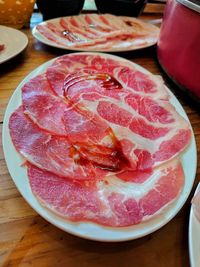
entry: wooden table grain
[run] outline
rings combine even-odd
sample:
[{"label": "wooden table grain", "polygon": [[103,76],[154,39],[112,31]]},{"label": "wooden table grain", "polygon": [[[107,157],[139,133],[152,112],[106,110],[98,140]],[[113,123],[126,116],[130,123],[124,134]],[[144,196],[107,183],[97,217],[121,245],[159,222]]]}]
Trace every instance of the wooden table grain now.
[{"label": "wooden table grain", "polygon": [[[88,267],[100,267],[105,266],[118,267],[189,267],[188,242],[188,227],[190,204],[191,199],[200,177],[200,170],[198,165],[196,179],[191,193],[186,203],[179,213],[166,225],[159,230],[145,237],[131,241],[119,243],[103,243],[81,239],[64,232],[55,227],[46,221],[35,212],[26,202],[22,197],[15,186],[8,172],[4,158],[2,144],[0,144],[0,266],[26,267],[31,266],[43,267],[47,266]],[[23,29],[22,31],[28,36],[29,42],[27,49],[21,54],[8,62],[0,65],[0,128],[2,132],[3,119],[4,113],[10,97],[19,83],[33,70],[45,62],[55,57],[70,52],[48,47],[35,40],[31,34],[31,29]],[[139,64],[153,73],[162,75],[169,87],[178,98],[185,110],[189,118],[195,134],[198,151],[198,157],[200,152],[200,113],[197,105],[175,86],[169,80],[164,74],[157,63],[156,56],[156,47],[146,49],[135,52],[116,53],[119,55],[135,62]],[[163,16],[160,14],[148,14],[141,17],[147,19],[157,19]],[[37,22],[37,15],[33,22]]]}]

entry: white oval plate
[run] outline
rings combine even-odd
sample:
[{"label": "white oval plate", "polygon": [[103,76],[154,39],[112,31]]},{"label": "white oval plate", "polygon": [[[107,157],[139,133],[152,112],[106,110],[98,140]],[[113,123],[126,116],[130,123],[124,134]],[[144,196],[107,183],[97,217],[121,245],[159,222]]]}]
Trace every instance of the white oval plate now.
[{"label": "white oval plate", "polygon": [[[120,52],[125,51],[136,50],[149,47],[156,44],[157,42],[158,37],[159,33],[159,28],[156,26],[148,23],[144,21],[141,22],[147,24],[152,28],[153,31],[157,31],[157,38],[153,38],[153,40],[147,40],[149,41],[145,44],[141,45],[136,45],[129,47],[124,47],[123,44],[125,42],[121,41],[118,41],[123,45],[119,48],[108,48],[110,49],[102,48],[95,48],[95,46],[94,46],[90,48],[89,46],[84,48],[74,48],[76,47],[62,45],[48,39],[42,34],[37,30],[37,25],[33,28],[32,32],[33,36],[41,42],[47,45],[57,48],[65,49],[69,50],[80,51],[89,51],[108,52]],[[60,18],[56,18],[54,19],[48,20],[44,22],[41,22],[40,25],[45,25],[47,22],[56,23],[60,20]],[[127,17],[127,19],[131,20],[133,18]],[[140,20],[138,19],[137,19],[138,21]]]},{"label": "white oval plate", "polygon": [[5,47],[0,53],[0,64],[9,60],[23,51],[26,47],[28,43],[28,39],[26,35],[22,32],[13,28],[0,25],[0,42],[5,45]]},{"label": "white oval plate", "polygon": [[[196,146],[194,136],[193,134],[190,145],[181,158],[186,179],[183,189],[178,199],[170,205],[159,215],[149,221],[144,222],[134,226],[119,228],[105,227],[94,223],[86,222],[75,223],[69,221],[54,214],[42,206],[37,200],[33,194],[30,187],[25,167],[22,166],[23,161],[19,154],[15,149],[12,143],[8,127],[8,124],[10,116],[17,108],[21,103],[21,89],[24,84],[37,75],[45,72],[46,68],[52,64],[55,59],[53,59],[42,65],[28,75],[19,85],[16,89],[10,100],[5,114],[3,126],[3,149],[7,165],[12,178],[21,194],[32,207],[35,210],[44,218],[51,223],[61,229],[69,233],[85,238],[93,240],[110,242],[119,241],[124,241],[142,237],[155,231],[163,226],[173,218],[183,206],[189,195],[192,188],[196,172],[197,158]],[[185,119],[189,121],[181,105],[171,92],[171,101],[178,111]],[[125,59],[111,55],[105,54],[103,55],[119,61],[128,62]],[[149,73],[147,70],[137,65],[140,70],[145,73]],[[91,53],[95,55],[99,53]],[[135,65],[137,64],[131,63]]]},{"label": "white oval plate", "polygon": [[[191,206],[190,216],[189,223],[189,249],[190,261],[191,267],[199,267],[200,265],[200,222],[199,222],[194,214],[193,207]],[[200,189],[200,182],[196,190],[195,195]]]}]

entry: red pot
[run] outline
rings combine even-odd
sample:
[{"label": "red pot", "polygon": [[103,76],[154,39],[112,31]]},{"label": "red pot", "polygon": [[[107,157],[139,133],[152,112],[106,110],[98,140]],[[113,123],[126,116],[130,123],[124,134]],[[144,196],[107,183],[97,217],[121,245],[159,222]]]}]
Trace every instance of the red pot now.
[{"label": "red pot", "polygon": [[200,100],[200,2],[197,0],[193,0],[193,2],[186,0],[168,0],[165,10],[159,39],[157,53],[159,62],[163,68],[166,73],[181,87],[185,88],[191,91],[193,95],[197,96]]}]

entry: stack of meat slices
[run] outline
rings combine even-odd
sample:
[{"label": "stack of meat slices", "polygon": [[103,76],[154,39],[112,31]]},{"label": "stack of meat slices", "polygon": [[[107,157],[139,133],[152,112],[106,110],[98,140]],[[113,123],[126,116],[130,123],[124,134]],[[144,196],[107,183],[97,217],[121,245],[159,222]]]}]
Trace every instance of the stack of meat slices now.
[{"label": "stack of meat slices", "polygon": [[108,14],[103,15],[91,14],[82,15],[62,18],[48,21],[41,24],[36,27],[42,36],[56,44],[65,47],[75,49],[101,51],[134,49],[135,48],[155,44],[157,41],[159,30],[158,28],[134,18],[120,17]]},{"label": "stack of meat slices", "polygon": [[90,221],[103,225],[115,227],[130,226],[149,219],[158,214],[178,197],[184,184],[184,173],[180,161],[180,157],[190,142],[191,132],[189,125],[176,111],[170,103],[168,93],[161,78],[141,71],[139,67],[125,60],[116,57],[100,54],[79,53],[62,56],[56,59],[47,69],[45,73],[37,76],[24,85],[22,89],[22,105],[10,116],[9,127],[12,140],[16,149],[26,161],[27,171],[32,191],[40,202],[54,212],[72,221]]}]

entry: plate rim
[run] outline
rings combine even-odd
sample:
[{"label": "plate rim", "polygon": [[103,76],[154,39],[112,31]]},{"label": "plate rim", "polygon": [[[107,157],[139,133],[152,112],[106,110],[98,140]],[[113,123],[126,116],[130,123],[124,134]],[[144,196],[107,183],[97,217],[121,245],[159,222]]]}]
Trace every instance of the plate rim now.
[{"label": "plate rim", "polygon": [[[189,230],[188,228],[189,232],[188,238],[189,246],[189,255],[190,263],[191,267],[198,267],[195,262],[193,250],[192,251],[193,243],[193,237],[192,237],[194,220],[197,220],[194,213],[193,207],[192,203],[190,208],[189,223]],[[194,196],[196,195],[199,190],[200,192],[200,182],[199,182],[195,190],[194,195]],[[198,222],[199,224],[199,230],[200,228],[200,222]],[[200,230],[199,231],[200,233]]]},{"label": "plate rim", "polygon": [[[192,139],[188,149],[194,149],[195,154],[194,157],[194,163],[193,176],[191,180],[190,186],[186,194],[182,197],[183,199],[176,210],[171,212],[167,219],[162,220],[160,223],[151,228],[151,230],[146,232],[146,233],[134,235],[124,238],[115,238],[111,239],[102,237],[98,238],[86,235],[82,233],[78,233],[68,229],[62,227],[55,222],[55,217],[57,217],[59,222],[61,216],[54,216],[53,212],[48,212],[46,208],[42,207],[41,203],[38,202],[38,205],[45,211],[45,215],[41,212],[27,198],[22,191],[17,185],[15,181],[16,178],[11,174],[12,172],[10,169],[10,162],[8,162],[6,148],[6,141],[7,137],[6,134],[7,132],[10,136],[9,132],[8,125],[9,118],[13,111],[18,107],[21,102],[21,98],[19,104],[14,104],[14,109],[12,106],[12,112],[9,109],[13,102],[18,92],[21,96],[21,89],[24,83],[25,83],[37,75],[42,73],[47,67],[59,57],[56,57],[44,63],[35,69],[24,78],[19,84],[14,91],[10,99],[6,109],[3,122],[2,141],[6,164],[8,168],[11,177],[17,188],[23,197],[34,210],[50,223],[66,232],[83,238],[97,241],[108,242],[119,242],[131,240],[140,238],[156,231],[166,225],[170,220],[174,218],[183,206],[188,198],[190,193],[192,189],[196,174],[197,164],[197,150],[196,143],[193,130],[188,117],[182,106],[173,93],[169,90],[174,99],[178,102],[191,127],[192,135]],[[111,57],[126,62],[133,65],[137,65],[143,72],[150,73],[148,70],[137,64],[131,61],[118,56],[107,54],[95,52],[81,52],[76,54],[99,54],[107,57]],[[183,192],[181,192],[175,203],[180,199]],[[72,223],[66,219],[67,225]],[[107,231],[113,231],[111,226]],[[37,200],[33,193],[31,192],[32,196]],[[89,223],[89,225],[95,225],[97,224]],[[80,222],[79,224],[84,224],[84,222]],[[16,150],[15,152],[17,155],[18,153]],[[26,174],[26,180],[28,177]],[[47,217],[46,213],[49,214]],[[121,230],[119,227],[119,231]],[[102,226],[99,227],[102,228]]]},{"label": "plate rim", "polygon": [[[0,25],[0,29],[2,29],[8,32],[6,33],[9,34],[11,33],[9,32],[14,32],[16,34],[22,39],[23,39],[24,44],[22,45],[21,46],[17,51],[13,53],[12,50],[10,56],[7,56],[9,57],[3,59],[2,61],[0,57],[0,64],[4,63],[8,61],[13,58],[19,54],[28,46],[28,41],[29,43],[28,36],[27,38],[26,34],[19,30],[14,28],[3,25]],[[1,42],[3,42],[3,39],[1,39]]]},{"label": "plate rim", "polygon": [[[63,16],[65,17],[60,17],[51,19],[44,21],[41,22],[33,27],[32,31],[32,35],[38,40],[42,43],[49,46],[56,48],[72,51],[77,51],[77,52],[81,51],[86,52],[104,52],[102,53],[111,52],[116,52],[116,53],[120,52],[124,52],[135,51],[151,47],[152,46],[156,45],[158,39],[157,37],[157,41],[151,43],[147,45],[137,46],[135,48],[127,49],[128,48],[120,49],[99,49],[95,50],[86,48],[78,48],[67,46],[57,44],[50,40],[49,40],[45,37],[37,30],[37,26],[40,25],[44,24],[47,22],[51,22],[56,21],[62,18],[68,18],[72,16]],[[158,30],[159,33],[160,29],[160,28],[153,24],[149,23],[146,21],[142,21],[141,19],[135,18],[134,19],[141,21],[146,24],[150,25],[154,28]],[[122,17],[132,19],[132,17],[124,16],[119,16]],[[80,15],[75,15],[78,16]]]}]

